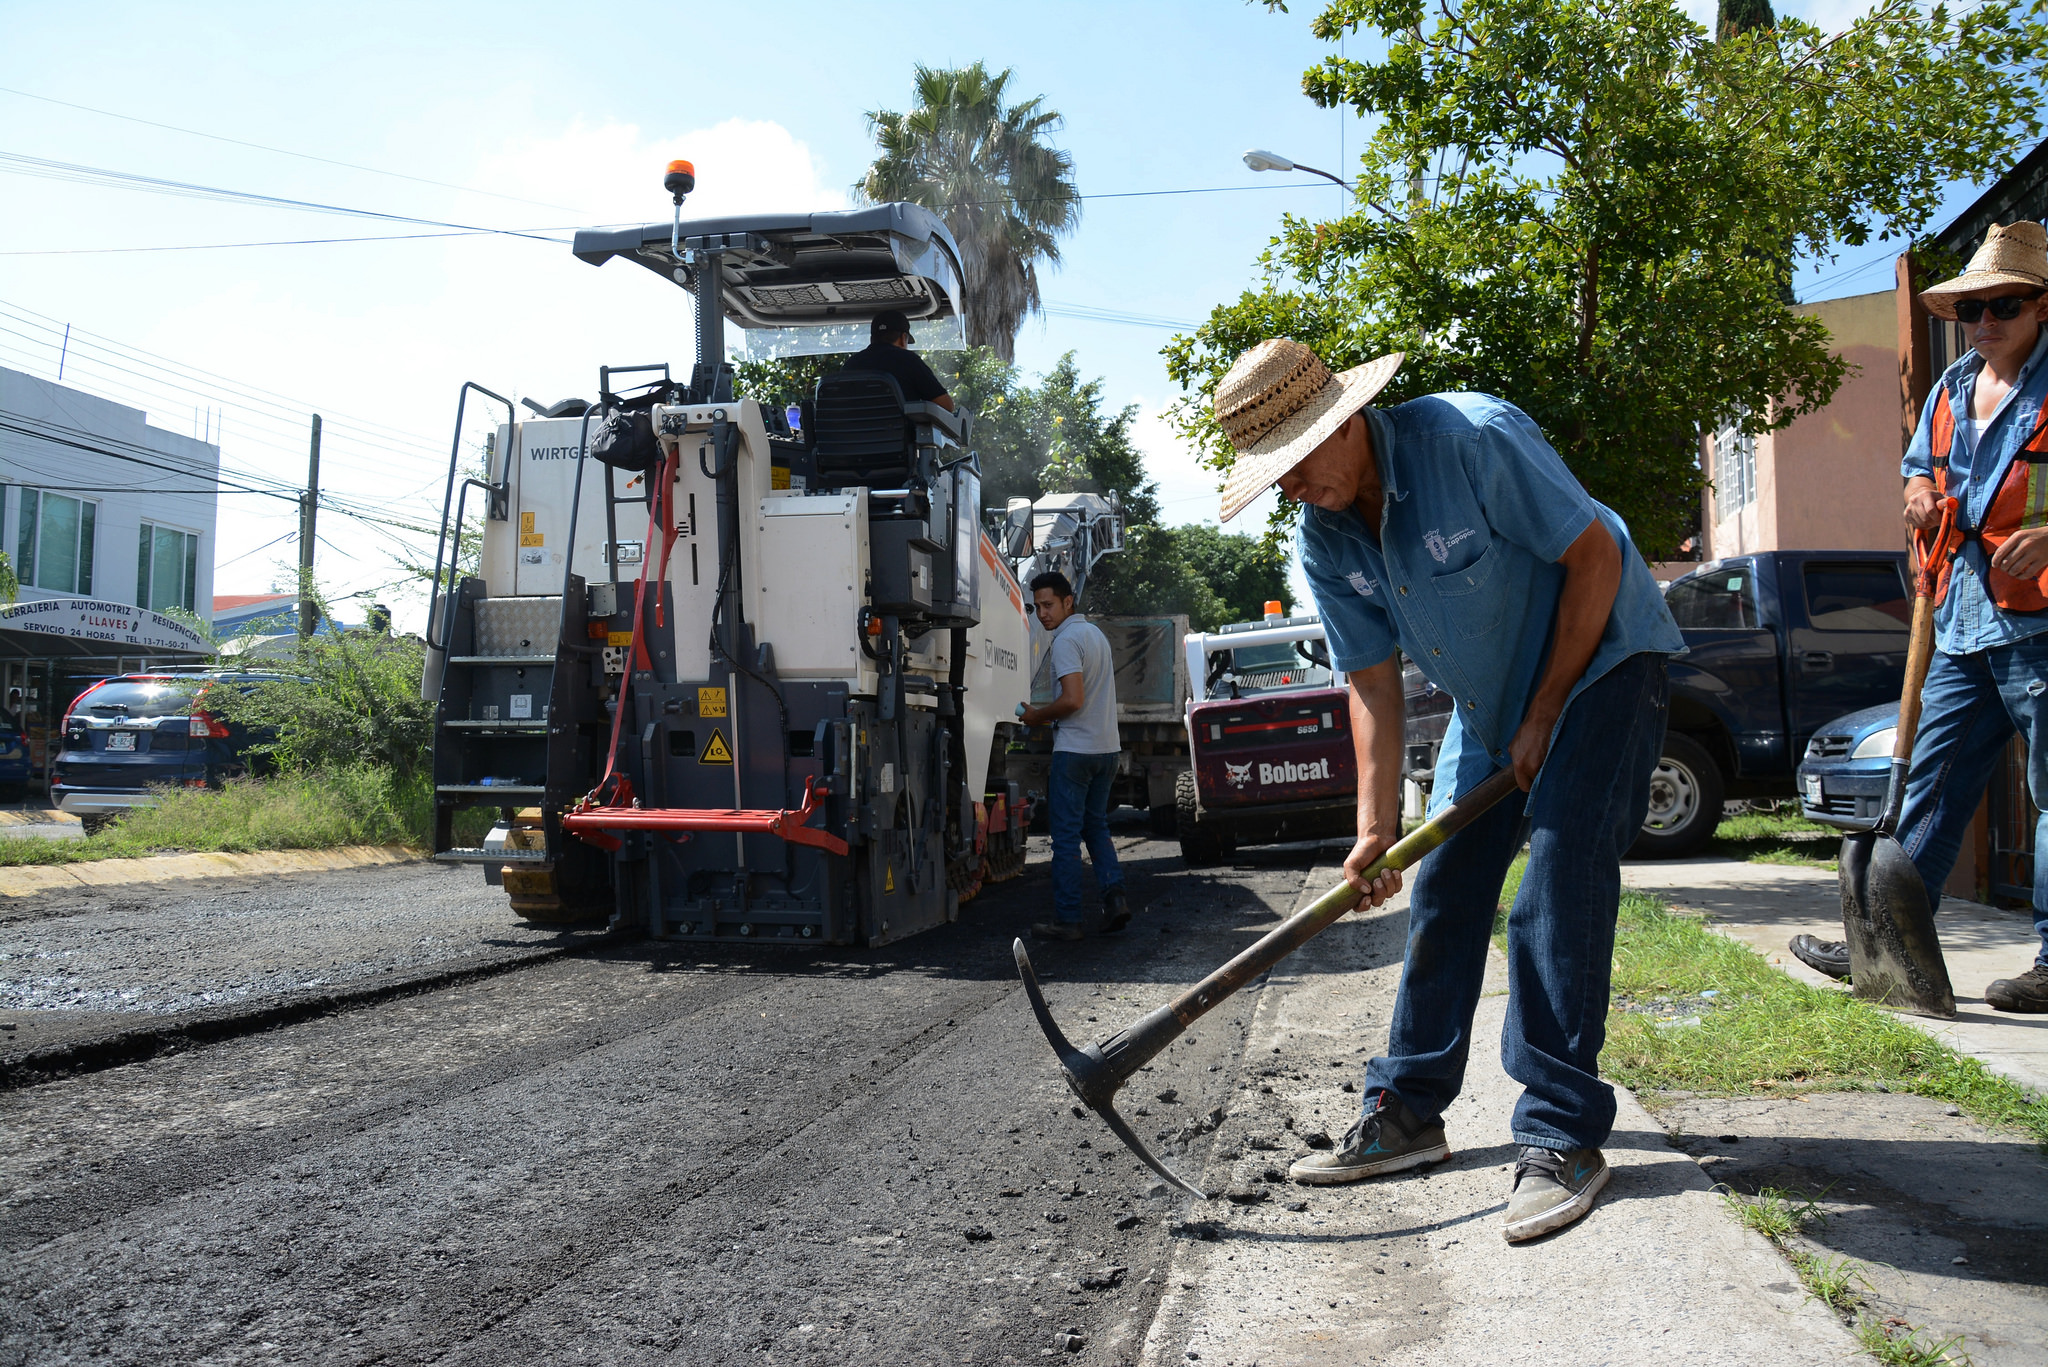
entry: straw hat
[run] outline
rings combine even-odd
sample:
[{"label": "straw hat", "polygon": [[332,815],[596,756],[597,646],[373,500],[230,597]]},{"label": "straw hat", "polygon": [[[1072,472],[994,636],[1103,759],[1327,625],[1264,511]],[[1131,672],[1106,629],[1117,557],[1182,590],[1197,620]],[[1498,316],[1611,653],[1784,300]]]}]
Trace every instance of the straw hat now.
[{"label": "straw hat", "polygon": [[1406,353],[1392,353],[1353,369],[1333,375],[1309,347],[1287,338],[1267,339],[1241,356],[1218,385],[1212,404],[1215,418],[1239,454],[1223,489],[1221,519],[1230,520],[1373,399],[1398,372]]},{"label": "straw hat", "polygon": [[1955,320],[1954,297],[1988,287],[2010,285],[2039,289],[2048,288],[2048,233],[2040,222],[2021,221],[2008,225],[1992,227],[1963,274],[1923,291],[1920,297],[1932,313],[1946,319]]}]

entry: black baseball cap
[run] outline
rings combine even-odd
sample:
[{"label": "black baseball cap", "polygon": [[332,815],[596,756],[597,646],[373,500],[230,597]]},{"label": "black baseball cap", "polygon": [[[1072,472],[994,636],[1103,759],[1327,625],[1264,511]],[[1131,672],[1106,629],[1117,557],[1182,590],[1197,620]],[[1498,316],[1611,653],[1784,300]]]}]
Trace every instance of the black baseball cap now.
[{"label": "black baseball cap", "polygon": [[886,310],[875,315],[871,322],[871,339],[880,340],[902,334],[906,343],[914,342],[914,337],[910,336],[910,324],[905,314],[898,310]]}]

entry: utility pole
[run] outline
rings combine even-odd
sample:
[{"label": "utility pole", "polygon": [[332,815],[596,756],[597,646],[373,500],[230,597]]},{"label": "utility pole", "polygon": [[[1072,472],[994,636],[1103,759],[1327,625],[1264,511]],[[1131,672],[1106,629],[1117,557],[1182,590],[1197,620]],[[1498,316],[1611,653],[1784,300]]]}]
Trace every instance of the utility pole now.
[{"label": "utility pole", "polygon": [[318,609],[314,596],[314,553],[319,485],[319,469],[322,421],[319,414],[312,415],[307,487],[301,496],[299,575],[299,634],[302,639],[310,638],[316,627]]}]

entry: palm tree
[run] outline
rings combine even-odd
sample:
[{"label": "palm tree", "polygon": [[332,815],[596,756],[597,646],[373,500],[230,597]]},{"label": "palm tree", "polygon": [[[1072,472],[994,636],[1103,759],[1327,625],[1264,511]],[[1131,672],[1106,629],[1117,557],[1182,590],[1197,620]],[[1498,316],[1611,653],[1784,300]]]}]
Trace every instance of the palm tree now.
[{"label": "palm tree", "polygon": [[1074,228],[1081,212],[1069,155],[1042,140],[1064,121],[1038,97],[1006,107],[1003,98],[1013,71],[990,74],[981,61],[957,70],[915,66],[916,105],[907,113],[872,111],[867,116],[879,153],[855,192],[871,203],[907,199],[940,213],[961,249],[969,345],[992,347],[1006,363],[1013,360],[1015,335],[1027,315],[1041,308],[1036,263],[1059,261],[1058,237]]}]

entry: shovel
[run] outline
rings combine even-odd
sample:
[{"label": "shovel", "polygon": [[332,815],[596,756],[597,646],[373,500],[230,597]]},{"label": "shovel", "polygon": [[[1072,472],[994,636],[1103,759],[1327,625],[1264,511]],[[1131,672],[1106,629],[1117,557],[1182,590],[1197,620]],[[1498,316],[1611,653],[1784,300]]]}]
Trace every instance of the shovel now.
[{"label": "shovel", "polygon": [[[1331,889],[1197,984],[1104,1041],[1078,1048],[1071,1044],[1052,1017],[1022,940],[1016,940],[1012,950],[1029,1002],[1074,1095],[1098,1115],[1133,1154],[1164,1179],[1189,1194],[1207,1200],[1208,1194],[1177,1175],[1151,1152],[1114,1107],[1114,1097],[1128,1079],[1187,1030],[1198,1019],[1359,905],[1361,893],[1347,881]],[[1363,872],[1368,882],[1387,869],[1405,870],[1518,787],[1513,770],[1503,768],[1389,848]]]},{"label": "shovel", "polygon": [[1954,995],[1935,928],[1924,879],[1895,837],[1921,711],[1922,694],[1932,655],[1934,550],[1939,538],[1924,546],[1916,534],[1915,547],[1919,562],[1906,668],[1891,769],[1881,811],[1872,829],[1846,834],[1838,859],[1840,900],[1855,996],[1939,1019],[1956,1018]]}]

